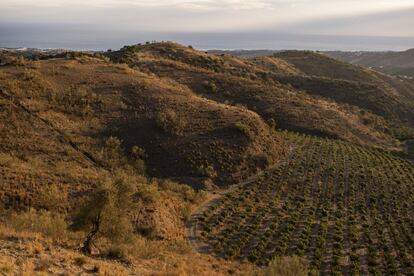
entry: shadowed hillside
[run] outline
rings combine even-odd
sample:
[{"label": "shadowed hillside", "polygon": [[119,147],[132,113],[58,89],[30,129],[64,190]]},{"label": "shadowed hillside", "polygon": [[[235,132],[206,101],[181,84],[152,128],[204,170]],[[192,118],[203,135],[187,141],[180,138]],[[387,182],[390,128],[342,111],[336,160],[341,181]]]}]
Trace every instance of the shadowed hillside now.
[{"label": "shadowed hillside", "polygon": [[[24,120],[23,115],[46,129],[34,128],[32,136],[41,136],[37,145],[45,147],[46,158],[50,159],[52,155],[46,151],[56,149],[49,143],[45,143],[47,135],[63,133],[82,151],[90,155],[90,159],[97,160],[105,166],[99,149],[108,137],[113,136],[118,138],[125,153],[130,157],[132,146],[138,146],[146,151],[145,158],[149,174],[166,177],[214,178],[217,183],[229,183],[247,176],[275,161],[284,151],[282,142],[271,136],[270,129],[258,115],[244,108],[224,105],[198,96],[186,87],[169,80],[163,80],[124,66],[114,65],[100,59],[85,56],[77,59],[53,59],[35,62],[28,66],[14,67],[4,66],[1,71],[3,98],[4,105],[13,106],[3,121],[4,127],[9,127],[14,124],[30,124],[30,120]],[[12,135],[11,131],[19,131],[14,129],[2,132],[5,140],[14,137],[14,143],[24,144],[22,146],[5,143],[10,151],[25,153],[24,147],[28,147],[28,155],[41,151],[32,147],[33,137],[29,135],[23,135],[21,140]],[[21,126],[22,132],[29,128]],[[7,122],[14,117],[16,122]]]},{"label": "shadowed hillside", "polygon": [[388,74],[396,75],[408,78],[414,78],[414,49],[408,49],[410,50],[399,52],[348,52],[336,51],[324,52],[328,55],[334,58],[353,64],[363,65]]},{"label": "shadowed hillside", "polygon": [[388,127],[383,118],[372,113],[355,106],[338,104],[330,99],[311,96],[289,84],[283,84],[276,79],[282,73],[288,75],[298,75],[303,70],[281,59],[275,60],[269,59],[263,63],[258,64],[258,60],[246,60],[224,55],[211,55],[172,43],[158,43],[125,47],[119,51],[108,53],[109,57],[116,62],[128,63],[130,67],[148,71],[164,78],[171,78],[180,83],[187,86],[198,94],[223,103],[235,105],[243,105],[259,114],[267,120],[274,119],[280,128],[304,132],[338,138],[358,143],[389,147],[393,146],[393,140],[384,130]]},{"label": "shadowed hillside", "polygon": [[[221,274],[226,268],[240,270],[234,265],[199,256],[190,248],[185,239],[185,222],[194,207],[204,199],[204,193],[195,191],[191,187],[171,181],[172,179],[190,184],[197,188],[211,189],[219,185],[227,186],[252,175],[276,162],[286,154],[287,146],[257,114],[242,107],[225,105],[199,96],[179,83],[111,62],[107,58],[77,53],[70,53],[57,57],[46,57],[38,61],[7,55],[0,69],[0,181],[2,185],[0,200],[2,219],[1,237],[11,237],[28,247],[33,246],[16,229],[40,232],[45,235],[59,236],[59,242],[53,244],[54,250],[61,250],[60,246],[73,250],[79,245],[79,236],[65,230],[80,204],[96,194],[97,185],[103,181],[128,181],[136,190],[127,213],[132,228],[139,238],[127,248],[111,248],[101,238],[97,246],[101,251],[90,256],[115,257],[133,263],[135,259],[148,264],[146,269],[134,266],[134,271],[158,271],[162,265],[167,272],[179,270],[192,274],[207,273]],[[43,267],[39,257],[22,257],[34,263],[24,271],[30,274],[32,269],[43,271],[46,266],[55,269],[59,262],[46,253],[43,258],[50,258],[48,265]],[[176,263],[184,258],[195,258],[201,261],[195,268]],[[9,260],[8,271],[18,271],[18,265],[13,265],[14,257]],[[42,244],[37,247],[52,247],[47,241],[35,237]],[[0,240],[0,245],[13,248],[17,245]],[[60,259],[73,262],[72,258],[82,258],[74,254]],[[89,268],[104,271],[103,264]],[[95,263],[94,259],[82,262]],[[214,262],[216,268],[208,268]],[[67,271],[77,270],[71,266]],[[3,270],[2,257],[0,263]]]}]

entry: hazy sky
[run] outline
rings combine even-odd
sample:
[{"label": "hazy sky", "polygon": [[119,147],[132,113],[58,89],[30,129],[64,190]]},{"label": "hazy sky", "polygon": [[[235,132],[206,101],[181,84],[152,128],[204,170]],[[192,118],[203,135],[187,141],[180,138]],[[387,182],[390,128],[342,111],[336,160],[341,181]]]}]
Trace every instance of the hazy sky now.
[{"label": "hazy sky", "polygon": [[[243,33],[253,34],[263,32],[269,37],[269,32],[287,34],[314,35],[377,36],[385,37],[389,36],[414,38],[414,0],[153,0],[0,0],[0,34],[7,34],[0,38],[0,46],[13,44],[13,38],[20,43],[30,34],[34,37],[35,32],[49,37],[51,42],[53,38],[62,40],[65,30],[71,31],[74,39],[92,39],[91,35],[97,35],[97,31],[106,32],[108,39],[119,39],[122,32],[125,37],[146,32],[147,37],[162,38],[167,37],[154,34],[169,34]],[[57,28],[54,33],[45,33],[50,26]],[[412,40],[407,40],[401,47],[408,47]],[[38,26],[47,26],[43,34]],[[105,33],[101,33],[99,39],[104,39]],[[257,37],[259,41],[266,37]]]},{"label": "hazy sky", "polygon": [[[380,13],[406,9],[414,6],[414,0],[153,0],[0,0],[0,22],[29,23],[73,23],[109,25],[115,28],[124,28],[151,31],[226,31],[251,30],[271,27],[278,28],[297,23],[324,19]],[[407,35],[412,35],[414,31],[411,25],[405,28]],[[383,35],[392,35],[385,30]],[[356,34],[361,31],[354,29]]]}]

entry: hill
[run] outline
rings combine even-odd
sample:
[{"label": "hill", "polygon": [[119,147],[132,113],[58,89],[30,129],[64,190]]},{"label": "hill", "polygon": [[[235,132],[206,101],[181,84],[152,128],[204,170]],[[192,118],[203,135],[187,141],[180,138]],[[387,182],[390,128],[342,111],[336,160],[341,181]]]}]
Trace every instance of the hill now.
[{"label": "hill", "polygon": [[[107,54],[113,61],[127,63],[130,67],[148,71],[162,78],[171,78],[180,83],[187,86],[197,94],[218,102],[236,105],[243,105],[257,113],[267,120],[274,119],[277,123],[279,128],[304,132],[347,140],[357,143],[386,147],[394,147],[393,138],[383,131],[388,127],[383,118],[368,111],[363,113],[359,107],[339,104],[329,99],[318,97],[314,97],[289,85],[283,84],[277,80],[277,72],[257,65],[252,61],[224,55],[211,55],[172,43],[155,43],[156,44],[130,46]],[[285,63],[281,71],[287,72],[295,66]]]},{"label": "hill", "polygon": [[[229,106],[203,98],[176,82],[160,78],[126,66],[112,63],[104,57],[68,52],[60,57],[49,57],[36,61],[10,55],[0,67],[0,177],[1,186],[0,197],[1,224],[4,229],[0,243],[6,247],[0,254],[1,270],[19,273],[19,258],[28,263],[27,274],[43,271],[57,272],[64,262],[81,264],[66,266],[65,271],[80,272],[99,268],[102,275],[109,269],[117,269],[126,274],[138,271],[149,274],[155,271],[216,274],[225,274],[226,270],[239,271],[239,265],[202,256],[192,250],[185,238],[185,221],[190,212],[203,199],[204,193],[195,191],[189,186],[171,181],[172,179],[190,184],[197,188],[210,189],[240,181],[282,158],[286,151],[286,145],[258,115],[242,107]],[[83,201],[90,196],[103,176],[116,179],[117,175],[124,175],[138,190],[128,212],[134,231],[142,238],[133,244],[141,252],[128,250],[128,259],[124,249],[117,249],[116,253],[104,243],[90,258],[82,261],[76,251],[81,237],[68,230],[74,212]],[[19,244],[28,247],[50,248],[33,255],[16,254]],[[127,264],[115,265],[99,262],[98,258],[106,258],[116,254],[117,259],[126,260]],[[185,266],[180,262],[186,258],[201,259],[197,267]],[[34,232],[34,238],[27,238],[26,231]],[[60,259],[54,258],[52,252],[59,252]]]},{"label": "hill", "polygon": [[[15,117],[22,118],[20,113],[45,126],[47,131],[64,132],[67,137],[95,159],[100,159],[93,149],[102,145],[104,139],[113,136],[122,141],[122,147],[127,155],[131,155],[131,148],[136,145],[144,149],[148,157],[146,161],[149,171],[153,176],[187,177],[201,178],[206,176],[204,169],[211,168],[217,176],[217,183],[240,180],[279,157],[276,152],[283,153],[283,143],[270,137],[270,129],[258,115],[244,108],[224,105],[198,96],[186,87],[172,81],[160,79],[142,72],[118,65],[111,64],[101,59],[86,57],[79,59],[53,59],[34,62],[30,67],[3,67],[0,73],[2,78],[2,91],[9,96],[4,96],[5,106],[14,101],[28,110],[17,109]],[[30,148],[34,140],[32,136],[25,135],[26,141],[14,140]],[[21,154],[25,152],[24,147],[11,144],[9,149]],[[5,114],[4,125],[9,126],[10,114]],[[12,129],[1,133],[10,138]],[[48,146],[40,140],[37,145]],[[50,159],[52,155],[44,149],[47,153],[46,157]],[[50,134],[46,131],[44,139]],[[37,152],[36,148],[30,150]]]},{"label": "hill", "polygon": [[266,264],[278,256],[293,255],[304,256],[311,262],[311,266],[318,274],[327,275],[335,274],[348,275],[357,274],[408,275],[413,273],[413,236],[411,232],[413,210],[412,191],[414,183],[414,166],[408,161],[396,158],[382,151],[374,151],[338,141],[286,134],[295,147],[283,163],[253,183],[239,186],[227,193],[195,218],[197,225],[195,233],[200,241],[206,244],[208,252],[228,259],[247,260],[260,264]]},{"label": "hill", "polygon": [[[388,75],[360,66],[356,66],[331,58],[319,53],[307,51],[281,51],[267,57],[255,57],[247,59],[257,65],[273,72],[272,78],[283,84],[291,86],[298,90],[315,97],[321,97],[332,100],[341,105],[358,107],[361,113],[371,112],[387,122],[385,131],[401,141],[406,149],[412,144],[414,131],[413,126],[413,95],[414,87],[412,81]],[[405,156],[412,158],[413,153],[410,149],[405,151]],[[365,123],[372,119],[364,118]]]},{"label": "hill", "polygon": [[[410,156],[414,139],[412,83],[371,70],[338,61],[317,53],[298,51],[281,52],[265,57],[257,56],[246,59],[220,54],[210,54],[170,42],[127,46],[119,50],[102,53],[64,52],[34,55],[30,59],[7,51],[0,54],[0,271],[6,273],[92,273],[105,275],[109,271],[125,274],[221,275],[232,274],[257,275],[287,275],[280,268],[299,270],[307,275],[309,268],[322,272],[411,273],[411,224],[413,167],[410,162],[392,155]],[[96,233],[89,251],[79,252],[80,245]],[[384,246],[380,253],[379,239]],[[285,257],[294,253],[300,257]]]},{"label": "hill", "polygon": [[407,82],[401,84],[401,81],[392,77],[361,67],[355,66],[312,52],[288,51],[273,55],[292,64],[306,74],[308,78],[300,78],[297,80],[293,77],[289,78],[293,86],[311,93],[319,93],[319,95],[330,98],[340,102],[344,102],[370,111],[389,120],[412,123],[414,119],[412,110],[413,110],[414,91],[411,83]]},{"label": "hill", "polygon": [[326,52],[324,53],[332,57],[352,64],[356,64],[366,66],[385,73],[399,76],[407,78],[414,78],[414,49],[410,49],[402,52],[347,52],[336,51]]}]

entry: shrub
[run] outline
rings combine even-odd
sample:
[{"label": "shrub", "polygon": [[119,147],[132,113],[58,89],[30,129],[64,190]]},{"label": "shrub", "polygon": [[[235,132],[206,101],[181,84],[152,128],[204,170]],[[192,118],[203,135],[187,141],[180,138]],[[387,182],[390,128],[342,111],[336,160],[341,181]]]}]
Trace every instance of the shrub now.
[{"label": "shrub", "polygon": [[133,146],[131,149],[132,158],[133,158],[132,164],[134,168],[137,172],[139,174],[145,174],[145,170],[146,168],[145,163],[143,159],[147,157],[145,150],[137,146]]},{"label": "shrub", "polygon": [[31,61],[22,56],[17,56],[19,57],[14,57],[11,59],[9,64],[17,66],[23,66],[30,65],[31,63]]},{"label": "shrub", "polygon": [[120,167],[125,166],[128,162],[124,154],[123,149],[121,146],[122,142],[117,137],[109,136],[104,142],[104,144],[102,150],[102,158],[105,164],[111,169],[119,168]]},{"label": "shrub", "polygon": [[127,245],[123,244],[113,244],[107,249],[106,253],[107,257],[120,260],[127,260],[128,258],[129,253],[129,249]]},{"label": "shrub", "polygon": [[215,178],[217,175],[217,173],[212,165],[208,165],[208,166],[201,165],[198,169],[198,173],[202,176],[210,178]]},{"label": "shrub", "polygon": [[91,91],[88,87],[80,86],[71,86],[68,90],[61,93],[55,94],[55,99],[58,105],[64,108],[64,111],[75,114],[80,116],[85,117],[92,115],[94,111],[94,107],[99,108],[101,107],[102,101],[100,97],[96,94]]},{"label": "shrub", "polygon": [[206,90],[212,93],[216,93],[218,89],[215,83],[213,82],[207,81],[207,80],[203,82],[203,86],[204,86]]},{"label": "shrub", "polygon": [[50,185],[46,185],[41,188],[39,192],[37,198],[38,205],[50,211],[54,210],[55,211],[59,211],[60,208],[65,207],[64,204],[66,204],[67,200],[67,192],[58,187],[58,185],[54,184]]},{"label": "shrub", "polygon": [[186,121],[182,118],[180,118],[174,110],[168,109],[167,110],[161,111],[158,113],[155,119],[158,126],[165,132],[169,134],[173,135],[182,136],[186,126]]},{"label": "shrub", "polygon": [[38,71],[31,69],[25,69],[23,73],[22,79],[26,81],[30,81],[41,78],[40,73]]},{"label": "shrub", "polygon": [[304,276],[309,274],[308,266],[308,262],[304,259],[297,256],[287,256],[285,257],[275,258],[269,263],[268,267],[264,269],[264,275],[269,276]]},{"label": "shrub", "polygon": [[137,188],[137,194],[136,192],[137,198],[140,198],[144,203],[148,203],[147,204],[156,202],[160,200],[161,196],[157,185],[147,184],[149,185],[141,185],[138,187]]},{"label": "shrub", "polygon": [[159,184],[160,188],[164,190],[173,192],[178,194],[186,201],[195,202],[201,198],[203,197],[203,193],[199,192],[196,192],[192,187],[185,184],[177,183],[172,181],[166,180],[159,182]]},{"label": "shrub", "polygon": [[50,212],[45,210],[37,211],[33,209],[29,209],[28,211],[16,214],[12,216],[9,222],[10,226],[19,231],[28,231],[40,233],[46,236],[50,237],[55,240],[61,240],[67,238],[67,224],[64,219],[63,215]]},{"label": "shrub", "polygon": [[277,129],[276,121],[272,118],[268,120],[268,124],[271,129],[271,130],[276,131]]},{"label": "shrub", "polygon": [[254,134],[248,125],[245,124],[241,122],[237,122],[236,124],[235,122],[235,128],[247,137],[247,138],[252,139],[254,138]]}]

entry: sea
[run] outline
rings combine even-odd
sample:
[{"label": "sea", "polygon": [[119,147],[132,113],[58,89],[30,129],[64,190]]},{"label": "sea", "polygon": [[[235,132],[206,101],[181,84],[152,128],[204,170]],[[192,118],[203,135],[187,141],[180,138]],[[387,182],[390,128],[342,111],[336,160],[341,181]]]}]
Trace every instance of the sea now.
[{"label": "sea", "polygon": [[242,49],[255,50],[261,49],[278,50],[287,50],[291,49],[327,51],[331,50],[354,51],[399,51],[414,48],[414,37],[397,37],[365,36],[306,34],[284,32],[280,30],[276,31],[216,32],[161,32],[107,29],[101,26],[34,24],[30,25],[24,24],[0,23],[0,47],[20,48],[21,47],[47,49],[98,50],[118,49],[126,45],[157,41],[173,41],[202,50],[238,50]]}]

